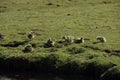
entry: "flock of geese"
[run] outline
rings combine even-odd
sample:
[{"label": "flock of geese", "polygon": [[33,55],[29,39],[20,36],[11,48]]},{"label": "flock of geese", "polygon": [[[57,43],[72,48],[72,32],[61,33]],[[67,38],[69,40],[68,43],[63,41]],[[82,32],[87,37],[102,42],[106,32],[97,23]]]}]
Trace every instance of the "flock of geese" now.
[{"label": "flock of geese", "polygon": [[[62,40],[58,41],[58,43],[65,43],[63,42],[70,43],[84,43],[85,38],[82,37],[75,39],[74,36],[64,36],[63,35]],[[54,47],[55,45],[55,41],[51,40],[53,39],[51,38],[50,37],[44,45],[44,47]],[[31,44],[29,44],[25,46],[23,51],[25,52],[29,52],[33,51],[33,48]],[[29,33],[27,37],[31,40],[33,40],[35,38],[36,34],[36,32],[33,31],[29,32]],[[97,36],[96,38],[99,42],[104,43],[106,42],[106,38],[102,36]],[[0,40],[3,40],[4,38],[4,37],[1,33],[0,35]],[[89,40],[88,38],[87,40]]]},{"label": "flock of geese", "polygon": [[[63,35],[62,40],[58,41],[58,43],[65,43],[63,42],[70,43],[75,43],[73,42],[78,43],[84,43],[85,39],[86,38],[81,37],[76,39],[75,40],[74,36],[64,36]],[[51,40],[53,39],[51,38],[50,37],[44,45],[44,47],[54,47],[55,45],[55,41]],[[99,42],[104,43],[106,42],[106,38],[102,36],[97,36],[96,38]],[[33,50],[32,45],[28,44],[30,45],[25,46],[25,49],[24,50],[28,52],[34,51]],[[29,40],[30,39],[34,39],[36,34],[35,32],[31,31],[28,35]],[[86,39],[86,40],[90,40],[88,39]]]}]

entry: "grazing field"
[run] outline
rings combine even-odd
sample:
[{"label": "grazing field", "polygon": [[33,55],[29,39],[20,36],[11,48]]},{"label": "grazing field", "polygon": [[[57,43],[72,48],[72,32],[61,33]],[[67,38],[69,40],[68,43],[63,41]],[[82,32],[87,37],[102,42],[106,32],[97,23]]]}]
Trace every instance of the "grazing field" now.
[{"label": "grazing field", "polygon": [[[72,74],[70,73],[80,74],[84,74],[93,72],[92,76],[93,75],[99,75],[99,76],[108,69],[114,66],[120,66],[120,10],[120,0],[0,0],[0,33],[4,38],[0,40],[0,65],[1,69],[5,67],[8,68],[12,68],[22,70],[30,70],[34,68],[35,71],[43,71],[59,73],[65,73]],[[68,36],[70,35],[76,37],[74,38],[78,38],[82,37],[88,39],[81,43],[58,43],[58,41],[62,40],[63,35],[64,36]],[[55,43],[55,46],[46,48],[44,45],[47,41],[51,37]],[[26,45],[29,45],[27,44],[31,44],[33,48],[33,51],[27,53],[23,51]],[[34,31],[36,34],[35,38],[31,40],[27,37],[30,31]],[[106,42],[105,43],[101,43],[95,38],[98,36],[102,36],[106,38]]]}]

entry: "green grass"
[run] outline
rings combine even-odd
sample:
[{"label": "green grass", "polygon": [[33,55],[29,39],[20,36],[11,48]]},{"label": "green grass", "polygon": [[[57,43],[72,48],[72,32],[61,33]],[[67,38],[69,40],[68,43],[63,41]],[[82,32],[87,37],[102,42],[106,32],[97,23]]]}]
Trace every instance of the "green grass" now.
[{"label": "green grass", "polygon": [[[5,61],[2,60],[9,61],[14,61],[12,58],[19,61],[15,63],[17,63],[21,62],[25,65],[24,60],[29,65],[26,65],[26,66],[38,63],[41,65],[36,65],[31,67],[38,68],[45,68],[50,67],[49,71],[53,71],[53,69],[57,70],[59,72],[65,72],[69,71],[69,73],[82,73],[85,71],[89,71],[90,73],[89,69],[94,69],[95,67],[96,71],[102,70],[97,74],[100,74],[109,68],[115,65],[120,66],[120,58],[117,56],[110,56],[109,53],[120,53],[120,26],[120,14],[119,16],[120,10],[120,1],[118,0],[19,0],[0,0],[0,33],[4,35],[5,39],[4,40],[0,40],[0,58],[2,63],[1,64]],[[59,44],[56,45],[60,47],[46,48],[42,47],[46,42],[50,36],[56,42],[62,39],[62,37],[66,35],[71,35],[77,37],[75,38],[80,37],[82,36],[91,40],[89,41],[85,40],[85,43],[78,44],[74,43],[69,45]],[[34,47],[34,51],[29,53],[24,53],[23,50],[26,44],[32,44]],[[106,43],[102,44],[103,43],[93,44],[93,43],[97,41],[95,36],[102,36],[106,37],[107,41]],[[28,39],[27,36],[30,31],[34,31],[38,34],[35,38],[35,39],[27,42]],[[13,63],[12,62],[9,64],[11,65]],[[24,65],[20,65],[25,67]],[[70,69],[71,71],[67,70]],[[10,46],[7,45],[10,44]]]}]

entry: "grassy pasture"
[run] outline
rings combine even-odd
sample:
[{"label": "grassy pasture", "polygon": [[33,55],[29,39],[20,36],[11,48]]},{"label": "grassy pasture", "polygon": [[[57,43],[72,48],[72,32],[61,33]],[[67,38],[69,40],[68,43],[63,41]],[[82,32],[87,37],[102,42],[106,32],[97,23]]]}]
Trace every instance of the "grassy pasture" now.
[{"label": "grassy pasture", "polygon": [[[105,53],[107,49],[107,52],[113,52],[119,51],[116,53],[120,53],[120,1],[118,0],[0,0],[0,33],[4,35],[5,39],[0,41],[0,58],[5,59],[16,57],[15,59],[18,57],[30,61],[34,61],[32,62],[39,60],[44,63],[44,59],[47,61],[51,60],[51,56],[52,54],[61,57],[58,61],[61,61],[62,65],[61,65],[54,63],[48,62],[52,65],[56,65],[58,70],[58,71],[69,65],[71,65],[75,62],[79,64],[78,65],[77,70],[80,71],[79,69],[84,70],[84,68],[80,66],[79,65],[81,65],[86,66],[82,63],[91,63],[95,61],[103,68],[105,68],[102,66],[106,66],[105,69],[108,68],[110,62],[110,68],[113,64],[116,65],[120,65],[120,58],[116,56],[108,56],[109,53]],[[75,38],[80,37],[82,36],[86,38],[90,38],[90,41],[85,41],[85,43],[80,44],[76,44],[74,43],[67,46],[62,45],[62,47],[60,48],[43,48],[43,44],[46,42],[49,37],[53,38],[53,40],[57,41],[61,39],[64,35],[71,35],[77,37]],[[34,51],[29,54],[27,54],[23,53],[24,46],[28,44],[32,44],[35,45],[34,50]],[[26,42],[27,38],[28,40],[27,36],[30,31],[34,31],[38,34],[33,41]],[[102,36],[106,37],[107,41],[107,42],[103,44],[99,43],[97,44],[93,44],[93,42],[96,42],[96,36]],[[11,44],[18,43],[20,44],[16,47],[4,46],[1,45],[5,45],[9,43]],[[71,70],[72,67],[67,68]],[[66,57],[64,61],[64,56]],[[46,65],[44,64],[43,65],[42,67]]]}]

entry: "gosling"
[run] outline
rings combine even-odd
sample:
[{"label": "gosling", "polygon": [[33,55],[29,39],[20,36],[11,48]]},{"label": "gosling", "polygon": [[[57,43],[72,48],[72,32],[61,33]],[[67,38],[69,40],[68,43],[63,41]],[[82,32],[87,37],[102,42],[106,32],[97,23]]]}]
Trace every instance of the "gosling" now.
[{"label": "gosling", "polygon": [[28,35],[29,40],[30,39],[34,39],[35,37],[35,32],[31,31]]},{"label": "gosling", "polygon": [[77,38],[75,41],[75,43],[84,43],[84,38],[82,36],[81,38]]},{"label": "gosling", "polygon": [[26,45],[23,51],[26,52],[32,52],[33,50],[33,48],[31,44],[27,45]]},{"label": "gosling", "polygon": [[4,37],[1,33],[0,35],[0,40],[3,40],[4,38]]},{"label": "gosling", "polygon": [[101,36],[97,36],[99,37],[96,37],[96,39],[103,43],[107,42],[106,41],[106,38]]},{"label": "gosling", "polygon": [[55,43],[50,37],[47,42],[48,47],[52,47],[56,44]]},{"label": "gosling", "polygon": [[74,37],[72,36],[63,36],[63,38],[65,41],[66,42],[73,43],[74,41]]}]

